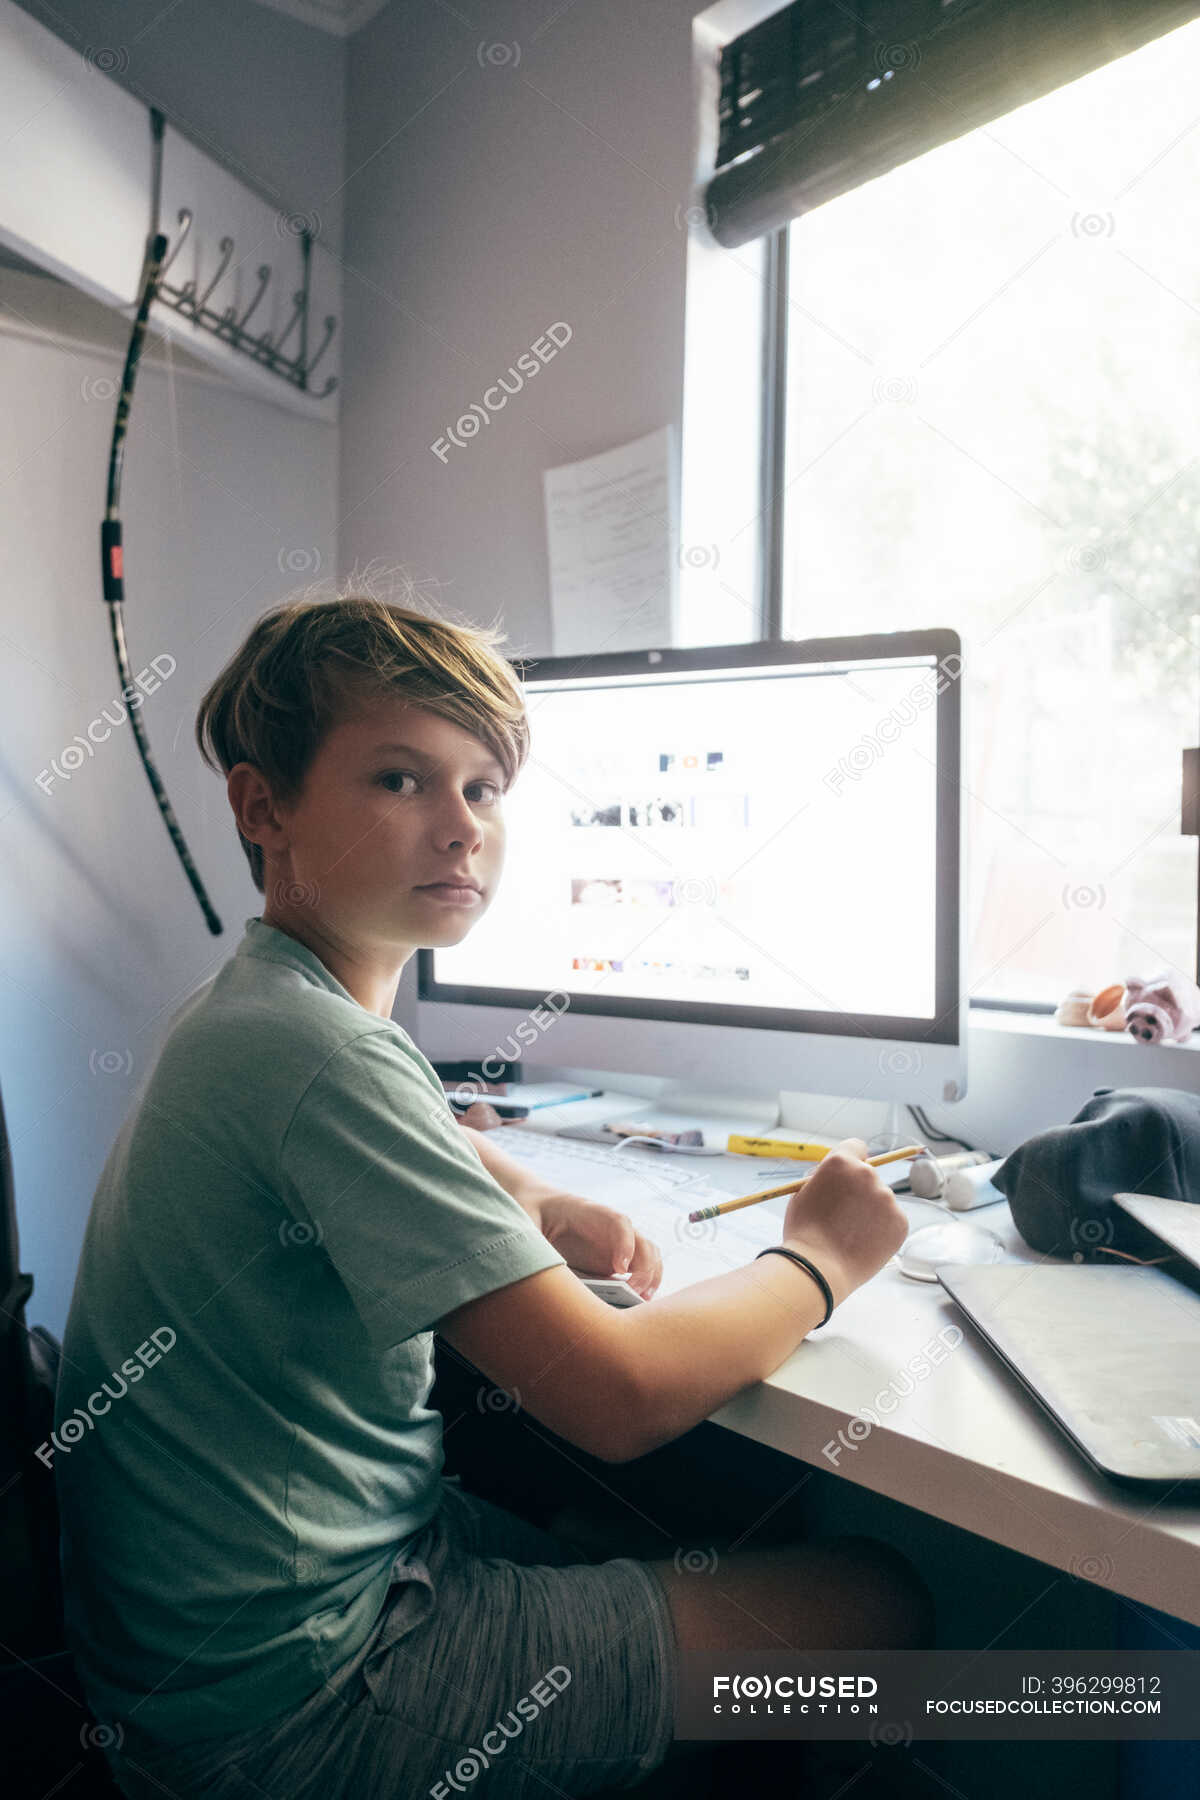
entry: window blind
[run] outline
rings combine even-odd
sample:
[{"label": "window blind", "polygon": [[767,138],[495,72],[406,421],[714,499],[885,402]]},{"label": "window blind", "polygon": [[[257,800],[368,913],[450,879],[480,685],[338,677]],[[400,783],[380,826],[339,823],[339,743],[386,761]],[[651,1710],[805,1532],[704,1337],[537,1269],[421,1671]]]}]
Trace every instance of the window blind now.
[{"label": "window blind", "polygon": [[843,193],[1133,50],[1200,14],[1200,0],[850,0],[797,0],[729,42],[720,53],[717,161],[704,193],[707,216],[716,240],[732,249]]}]

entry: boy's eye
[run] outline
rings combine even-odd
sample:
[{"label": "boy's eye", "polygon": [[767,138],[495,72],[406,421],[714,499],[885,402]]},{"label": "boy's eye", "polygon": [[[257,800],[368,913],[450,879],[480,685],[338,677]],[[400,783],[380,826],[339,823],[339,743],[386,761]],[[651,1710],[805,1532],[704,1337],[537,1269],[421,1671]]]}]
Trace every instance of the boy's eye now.
[{"label": "boy's eye", "polygon": [[[420,777],[411,771],[386,771],[378,777],[379,782],[385,785],[410,779],[420,784]],[[470,784],[470,789],[477,790],[481,789],[490,790],[490,796],[486,803],[490,804],[497,803],[501,796],[501,791],[497,784],[489,781],[480,781]],[[396,793],[400,791],[396,787],[388,786],[388,792]]]}]

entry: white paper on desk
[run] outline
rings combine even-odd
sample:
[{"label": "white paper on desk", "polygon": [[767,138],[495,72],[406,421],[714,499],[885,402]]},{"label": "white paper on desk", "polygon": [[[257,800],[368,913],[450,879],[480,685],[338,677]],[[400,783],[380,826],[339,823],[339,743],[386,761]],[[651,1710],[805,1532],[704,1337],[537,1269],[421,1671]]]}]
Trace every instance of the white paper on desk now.
[{"label": "white paper on desk", "polygon": [[[628,1209],[638,1232],[656,1243],[663,1256],[663,1275],[656,1295],[672,1294],[697,1282],[749,1264],[763,1248],[780,1240],[780,1220],[763,1205],[712,1220],[689,1223],[687,1213],[722,1197],[717,1194],[690,1188],[680,1190],[678,1199],[645,1198]],[[646,1303],[618,1277],[579,1277],[609,1305],[621,1307]]]},{"label": "white paper on desk", "polygon": [[[672,1294],[695,1283],[749,1264],[765,1246],[780,1242],[780,1219],[768,1202],[711,1220],[690,1222],[687,1213],[725,1197],[701,1184],[694,1184],[667,1196],[648,1194],[630,1203],[627,1210],[638,1232],[656,1244],[663,1256],[663,1275],[655,1296]],[[612,1279],[588,1278],[588,1284],[612,1305],[637,1304],[636,1296],[618,1296],[612,1292]]]},{"label": "white paper on desk", "polygon": [[674,427],[670,423],[640,439],[585,460],[543,471],[550,569],[553,652],[557,655],[668,646],[674,641],[678,530]]}]

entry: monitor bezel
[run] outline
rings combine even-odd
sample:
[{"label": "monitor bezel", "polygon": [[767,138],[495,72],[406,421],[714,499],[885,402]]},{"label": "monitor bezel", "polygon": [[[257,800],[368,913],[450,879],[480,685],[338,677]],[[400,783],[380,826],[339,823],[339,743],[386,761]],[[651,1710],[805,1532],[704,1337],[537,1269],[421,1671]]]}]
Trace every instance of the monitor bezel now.
[{"label": "monitor bezel", "polygon": [[[656,675],[758,667],[932,657],[937,668],[950,656],[959,658],[958,672],[935,691],[937,790],[935,834],[935,1005],[933,1018],[766,1007],[731,1003],[577,993],[564,986],[549,992],[568,996],[570,1013],[807,1034],[952,1045],[962,1042],[960,877],[961,865],[962,651],[959,635],[950,628],[929,628],[909,631],[793,640],[752,641],[720,646],[647,648],[586,655],[512,659],[527,692],[550,682],[642,674]],[[487,988],[434,980],[432,948],[417,951],[417,999],[423,1003],[450,1003],[530,1012],[545,1004],[547,992],[523,988]],[[884,878],[903,880],[903,871],[892,870]]]}]

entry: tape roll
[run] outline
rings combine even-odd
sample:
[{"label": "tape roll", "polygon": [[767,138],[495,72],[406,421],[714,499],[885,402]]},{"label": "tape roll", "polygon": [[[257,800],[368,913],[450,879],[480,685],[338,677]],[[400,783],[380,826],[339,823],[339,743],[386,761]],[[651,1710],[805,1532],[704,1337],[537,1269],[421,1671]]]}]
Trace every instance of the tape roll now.
[{"label": "tape roll", "polygon": [[1006,1197],[994,1185],[992,1178],[1004,1158],[989,1160],[973,1167],[960,1169],[951,1174],[946,1184],[945,1203],[952,1211],[962,1211],[1001,1201]]},{"label": "tape roll", "polygon": [[931,1156],[914,1159],[909,1176],[910,1191],[918,1197],[932,1199],[941,1197],[951,1176],[957,1171],[990,1161],[986,1153],[975,1151],[962,1151],[937,1158]]}]

